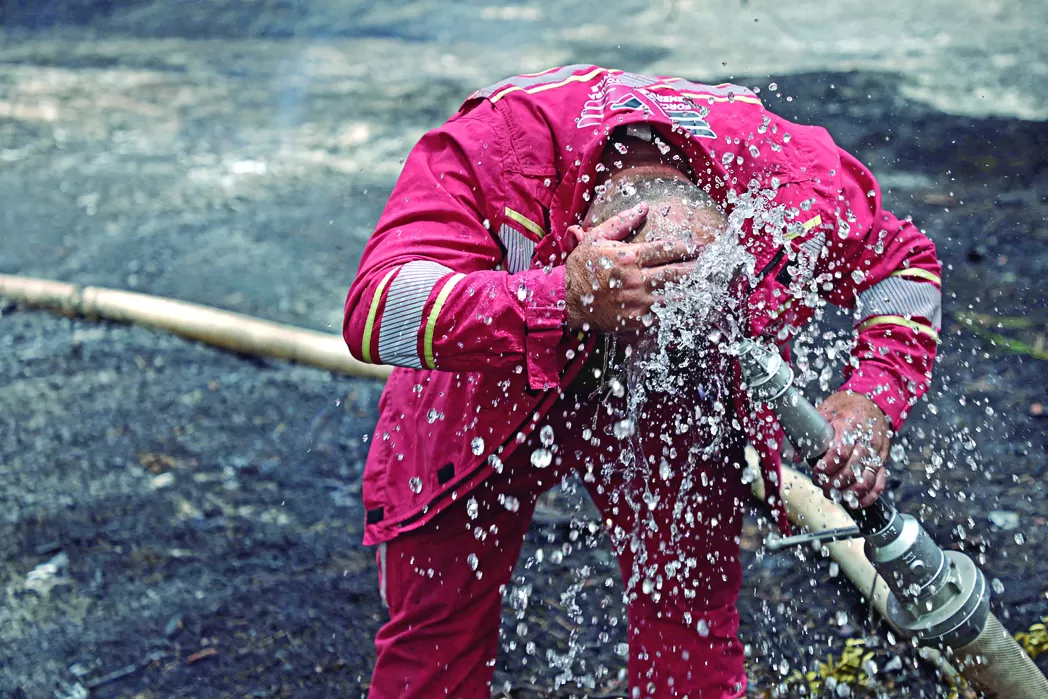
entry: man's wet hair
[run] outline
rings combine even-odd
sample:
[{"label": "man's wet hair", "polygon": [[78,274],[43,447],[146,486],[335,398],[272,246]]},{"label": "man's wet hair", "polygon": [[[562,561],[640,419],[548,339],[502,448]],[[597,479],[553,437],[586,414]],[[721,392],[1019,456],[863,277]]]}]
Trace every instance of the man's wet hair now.
[{"label": "man's wet hair", "polygon": [[627,173],[607,183],[604,187],[599,189],[586,214],[586,227],[591,228],[600,224],[643,201],[647,201],[654,208],[658,202],[668,200],[683,201],[691,208],[721,210],[709,194],[696,184],[677,178],[672,178],[647,172],[639,172],[635,174]]}]

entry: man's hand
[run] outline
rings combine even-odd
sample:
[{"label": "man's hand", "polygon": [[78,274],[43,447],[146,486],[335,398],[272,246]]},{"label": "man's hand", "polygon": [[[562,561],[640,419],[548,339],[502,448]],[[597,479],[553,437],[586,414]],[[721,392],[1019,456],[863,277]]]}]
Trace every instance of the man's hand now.
[{"label": "man's hand", "polygon": [[657,299],[653,292],[670,282],[680,280],[693,269],[690,262],[697,254],[696,246],[671,241],[632,243],[621,242],[645,222],[649,206],[643,202],[586,232],[575,226],[569,227],[567,238],[578,240],[566,261],[566,314],[569,330],[583,329],[584,325],[602,332],[621,332],[640,329],[650,322],[651,307]]},{"label": "man's hand", "polygon": [[835,431],[834,441],[827,453],[814,467],[813,479],[830,498],[835,490],[851,509],[867,507],[876,501],[885,488],[887,477],[885,466],[890,447],[890,426],[883,412],[866,396],[849,391],[841,391],[830,396],[818,406],[819,411],[828,419]]}]

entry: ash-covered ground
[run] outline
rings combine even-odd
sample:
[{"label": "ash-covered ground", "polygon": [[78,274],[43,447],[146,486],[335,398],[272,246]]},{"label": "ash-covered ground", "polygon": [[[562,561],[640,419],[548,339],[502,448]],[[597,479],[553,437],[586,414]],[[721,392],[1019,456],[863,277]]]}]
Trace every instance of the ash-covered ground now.
[{"label": "ash-covered ground", "polygon": [[[1048,330],[1048,137],[1045,60],[1021,2],[1014,12],[971,10],[987,22],[979,44],[907,13],[856,20],[852,2],[825,12],[849,38],[806,37],[804,9],[741,3],[702,48],[689,39],[688,23],[706,16],[692,4],[611,3],[621,11],[601,22],[573,3],[476,7],[468,3],[244,2],[212,5],[169,2],[3,4],[0,33],[0,272],[131,289],[194,301],[333,333],[360,254],[408,149],[423,131],[442,122],[473,89],[509,74],[585,60],[759,87],[768,107],[794,119],[827,126],[841,145],[871,164],[895,213],[912,215],[935,241],[946,268],[945,328],[935,388],[899,439],[907,456],[892,466],[892,492],[904,510],[919,516],[941,544],[972,553],[994,584],[994,610],[1014,633],[1048,615],[1048,528],[1045,503],[1045,334]],[[373,654],[371,638],[383,619],[372,552],[361,547],[360,478],[381,385],[278,362],[237,356],[146,329],[63,318],[6,303],[0,324],[0,693],[28,697],[353,697],[365,695]],[[605,541],[556,513],[584,519],[587,511],[566,493],[532,531],[506,602],[496,688],[499,697],[624,696],[622,642],[617,568]],[[905,643],[891,641],[820,556],[764,555],[755,517],[747,526],[742,636],[750,648],[751,695],[763,697],[791,675],[862,637],[877,654],[877,689],[888,696],[943,696],[942,684]],[[605,668],[595,691],[560,683],[565,662],[575,676]],[[891,36],[909,21],[909,41]],[[864,30],[869,50],[854,48]],[[614,32],[630,25],[628,42]]]}]

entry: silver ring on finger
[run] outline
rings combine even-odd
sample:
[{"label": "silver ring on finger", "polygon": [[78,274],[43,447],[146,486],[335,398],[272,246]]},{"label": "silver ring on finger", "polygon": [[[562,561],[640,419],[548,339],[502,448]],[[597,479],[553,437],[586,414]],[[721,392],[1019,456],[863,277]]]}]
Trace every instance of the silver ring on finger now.
[{"label": "silver ring on finger", "polygon": [[876,477],[878,474],[878,469],[871,465],[864,466],[864,471],[865,471]]}]

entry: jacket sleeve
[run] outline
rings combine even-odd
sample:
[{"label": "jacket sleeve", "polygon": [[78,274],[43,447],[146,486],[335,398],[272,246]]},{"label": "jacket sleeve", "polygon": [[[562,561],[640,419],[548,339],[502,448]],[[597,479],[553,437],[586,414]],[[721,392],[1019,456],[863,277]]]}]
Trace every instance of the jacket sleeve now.
[{"label": "jacket sleeve", "polygon": [[846,370],[844,388],[866,395],[881,408],[896,431],[901,427],[914,403],[928,390],[941,327],[941,268],[933,242],[909,220],[900,220],[882,207],[880,188],[871,173],[854,157],[839,149],[839,208],[818,280],[823,295],[834,304],[855,310],[856,343]]},{"label": "jacket sleeve", "polygon": [[513,274],[503,270],[505,252],[491,229],[505,210],[505,180],[512,175],[512,157],[500,119],[488,103],[484,102],[425,135],[412,151],[365,251],[346,302],[343,335],[352,354],[361,361],[406,367],[455,371],[509,370],[526,371],[531,389],[549,388],[559,381],[555,352],[563,336],[565,281],[563,266],[525,269]]}]

